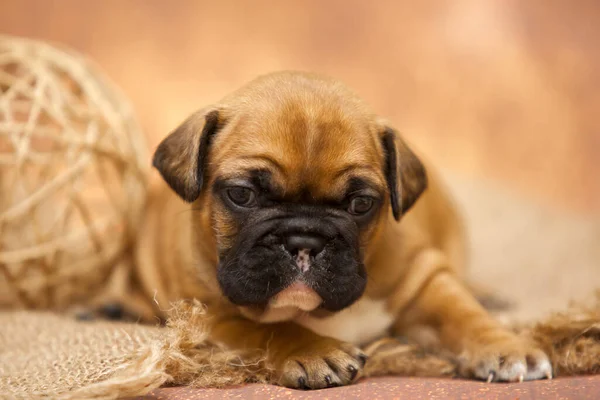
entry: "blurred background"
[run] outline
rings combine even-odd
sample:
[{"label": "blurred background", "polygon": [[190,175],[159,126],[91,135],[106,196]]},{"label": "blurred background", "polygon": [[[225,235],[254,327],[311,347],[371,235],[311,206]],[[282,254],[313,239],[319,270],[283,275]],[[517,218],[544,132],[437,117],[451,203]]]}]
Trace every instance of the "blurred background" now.
[{"label": "blurred background", "polygon": [[0,5],[0,32],[64,43],[94,59],[131,100],[153,147],[191,112],[218,99],[259,74],[282,69],[310,70],[327,74],[346,82],[441,167],[470,176],[498,181],[544,205],[577,212],[600,213],[600,53],[597,46],[600,35],[600,2],[581,0],[576,2],[547,0],[373,1],[216,1],[110,0],[96,1],[66,0],[1,0]]}]

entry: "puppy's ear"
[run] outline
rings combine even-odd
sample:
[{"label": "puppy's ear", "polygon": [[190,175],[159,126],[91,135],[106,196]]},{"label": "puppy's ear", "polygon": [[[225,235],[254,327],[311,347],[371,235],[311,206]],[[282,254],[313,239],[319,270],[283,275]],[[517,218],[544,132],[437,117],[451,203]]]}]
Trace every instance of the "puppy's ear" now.
[{"label": "puppy's ear", "polygon": [[384,166],[384,170],[390,195],[391,205],[394,218],[398,221],[402,215],[409,210],[427,187],[427,177],[425,169],[422,163],[395,131],[389,127],[385,127],[382,138],[382,143],[385,155]]},{"label": "puppy's ear", "polygon": [[153,166],[158,169],[163,178],[174,191],[186,202],[192,202],[197,199],[201,192],[205,178],[208,153],[213,136],[222,126],[221,116],[218,110],[200,110],[192,115],[186,120],[174,131],[160,143],[153,157]]}]

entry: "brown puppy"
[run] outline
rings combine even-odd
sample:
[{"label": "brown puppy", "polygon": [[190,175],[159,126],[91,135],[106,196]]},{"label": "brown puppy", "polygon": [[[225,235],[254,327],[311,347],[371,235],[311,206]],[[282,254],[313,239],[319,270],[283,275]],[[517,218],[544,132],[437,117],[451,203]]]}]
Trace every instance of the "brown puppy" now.
[{"label": "brown puppy", "polygon": [[488,315],[463,284],[465,259],[462,226],[449,197],[436,177],[388,124],[376,116],[350,91],[335,81],[309,74],[285,72],[260,77],[215,105],[196,112],[158,146],[153,163],[172,190],[154,196],[138,253],[138,265],[143,265],[146,291],[164,305],[181,298],[196,298],[207,304],[213,323],[212,338],[233,348],[266,349],[268,361],[278,373],[280,385],[312,389],[347,384],[353,380],[366,360],[357,346],[388,334],[404,334],[430,346],[432,342],[457,355],[464,375],[486,380],[511,381],[551,377],[551,366],[544,352],[504,329]]}]

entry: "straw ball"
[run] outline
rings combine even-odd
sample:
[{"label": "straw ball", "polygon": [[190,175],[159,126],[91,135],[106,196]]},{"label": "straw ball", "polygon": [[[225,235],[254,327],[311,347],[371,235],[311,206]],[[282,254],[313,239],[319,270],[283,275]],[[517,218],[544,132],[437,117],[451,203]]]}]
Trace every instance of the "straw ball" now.
[{"label": "straw ball", "polygon": [[149,166],[146,143],[129,105],[122,95],[88,60],[70,50],[38,41],[0,35],[0,308],[8,307],[60,309],[72,303],[93,295],[109,277],[115,265],[130,249],[145,201]]}]

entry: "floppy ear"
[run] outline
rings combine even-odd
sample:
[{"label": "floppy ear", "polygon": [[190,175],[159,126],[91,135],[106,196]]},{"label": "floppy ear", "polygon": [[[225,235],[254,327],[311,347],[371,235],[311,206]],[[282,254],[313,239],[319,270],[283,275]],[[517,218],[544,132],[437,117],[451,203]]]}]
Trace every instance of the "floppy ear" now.
[{"label": "floppy ear", "polygon": [[425,169],[422,163],[393,129],[386,127],[381,138],[385,156],[384,165],[384,171],[390,195],[391,205],[394,218],[398,221],[402,215],[409,210],[427,187],[427,177]]},{"label": "floppy ear", "polygon": [[201,192],[204,182],[209,148],[214,134],[219,130],[222,124],[218,110],[200,110],[192,115],[173,132],[160,143],[153,156],[153,166],[158,169],[163,178],[174,191],[186,202],[192,202],[197,199]]}]

